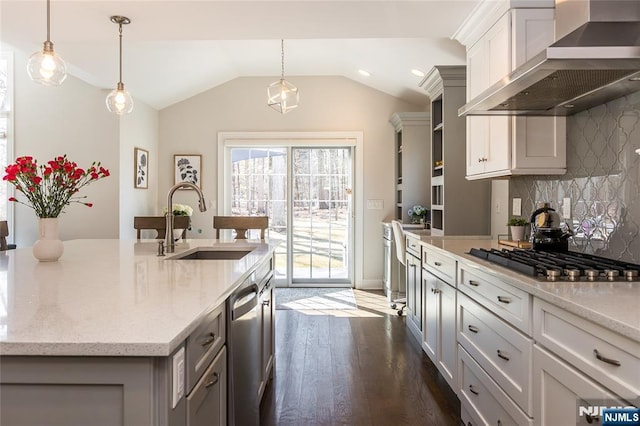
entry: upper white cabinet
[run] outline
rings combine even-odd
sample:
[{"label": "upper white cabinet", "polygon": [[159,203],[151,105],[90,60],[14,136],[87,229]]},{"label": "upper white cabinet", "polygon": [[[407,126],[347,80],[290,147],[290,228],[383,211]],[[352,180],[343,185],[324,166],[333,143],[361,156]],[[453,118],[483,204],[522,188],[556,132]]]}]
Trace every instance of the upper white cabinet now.
[{"label": "upper white cabinet", "polygon": [[[454,37],[467,47],[467,100],[471,99],[500,80],[516,68],[554,42],[554,8],[533,8],[525,2],[512,1],[491,2],[476,9]],[[466,178],[470,180],[513,175],[562,174],[566,173],[566,126],[564,117],[530,117],[475,116],[467,117],[466,158]],[[548,5],[549,2],[535,2],[537,6]],[[492,8],[491,13],[487,11],[488,6]]]}]

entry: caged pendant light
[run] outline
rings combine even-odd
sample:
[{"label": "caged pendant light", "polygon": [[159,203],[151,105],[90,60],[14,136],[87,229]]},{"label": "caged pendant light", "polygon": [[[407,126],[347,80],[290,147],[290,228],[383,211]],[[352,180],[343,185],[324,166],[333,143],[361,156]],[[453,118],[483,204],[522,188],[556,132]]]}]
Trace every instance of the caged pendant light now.
[{"label": "caged pendant light", "polygon": [[59,86],[67,77],[65,61],[60,56],[55,54],[53,44],[50,39],[50,0],[47,0],[47,38],[44,44],[43,50],[33,53],[30,57],[27,64],[27,71],[30,78],[36,82],[48,86]]},{"label": "caged pendant light", "polygon": [[110,21],[119,25],[119,80],[117,84],[117,88],[110,92],[106,99],[106,104],[109,111],[118,115],[128,114],[133,110],[134,102],[129,92],[124,89],[124,84],[122,81],[122,26],[130,23],[131,22],[129,18],[122,16],[111,16]]},{"label": "caged pendant light", "polygon": [[269,106],[282,114],[284,114],[299,106],[299,92],[297,87],[284,79],[284,40],[281,40],[281,78],[269,85],[267,90],[268,94],[268,106]]}]

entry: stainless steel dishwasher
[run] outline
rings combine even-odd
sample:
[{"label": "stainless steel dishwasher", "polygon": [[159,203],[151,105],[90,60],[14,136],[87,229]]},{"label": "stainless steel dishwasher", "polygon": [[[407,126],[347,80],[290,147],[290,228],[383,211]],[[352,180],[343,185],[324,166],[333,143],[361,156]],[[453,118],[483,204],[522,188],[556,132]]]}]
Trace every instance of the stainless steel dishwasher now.
[{"label": "stainless steel dishwasher", "polygon": [[255,282],[253,273],[229,298],[227,302],[227,341],[229,352],[228,360],[229,394],[228,405],[229,425],[246,426],[259,424],[259,407],[258,392],[260,372],[260,359],[258,311],[258,297],[259,287]]}]

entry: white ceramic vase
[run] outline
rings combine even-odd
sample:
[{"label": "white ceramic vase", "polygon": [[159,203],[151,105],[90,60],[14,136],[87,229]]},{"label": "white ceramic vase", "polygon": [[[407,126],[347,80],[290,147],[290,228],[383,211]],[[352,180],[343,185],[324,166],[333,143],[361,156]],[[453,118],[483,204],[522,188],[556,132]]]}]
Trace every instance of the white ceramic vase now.
[{"label": "white ceramic vase", "polygon": [[525,226],[510,226],[511,234],[511,240],[514,241],[524,241],[525,230]]},{"label": "white ceramic vase", "polygon": [[59,238],[58,225],[58,218],[39,218],[39,238],[35,243],[33,247],[33,256],[42,262],[46,262],[57,261],[63,253],[64,247],[62,242]]}]

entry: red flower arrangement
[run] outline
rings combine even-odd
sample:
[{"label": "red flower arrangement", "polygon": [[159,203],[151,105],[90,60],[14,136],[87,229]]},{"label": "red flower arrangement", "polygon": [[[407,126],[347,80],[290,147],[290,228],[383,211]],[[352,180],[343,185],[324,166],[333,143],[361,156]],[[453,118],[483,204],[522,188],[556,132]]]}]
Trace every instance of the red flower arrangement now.
[{"label": "red flower arrangement", "polygon": [[75,162],[70,162],[65,155],[59,156],[43,165],[38,166],[37,161],[30,156],[17,157],[15,164],[8,165],[5,169],[6,175],[2,178],[15,186],[16,190],[26,196],[27,202],[23,202],[14,197],[10,197],[9,201],[20,203],[33,209],[39,218],[57,218],[70,203],[74,202],[82,204],[88,207],[93,207],[92,203],[81,201],[87,197],[75,196],[81,188],[95,181],[110,176],[109,171],[101,166],[99,162],[95,162],[86,170],[79,168]]}]

